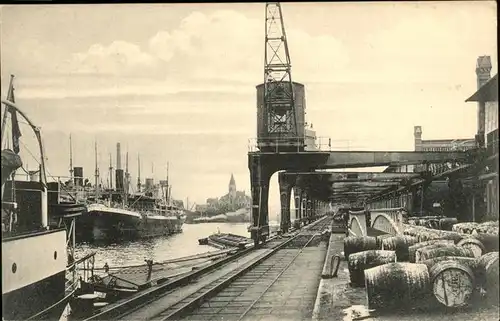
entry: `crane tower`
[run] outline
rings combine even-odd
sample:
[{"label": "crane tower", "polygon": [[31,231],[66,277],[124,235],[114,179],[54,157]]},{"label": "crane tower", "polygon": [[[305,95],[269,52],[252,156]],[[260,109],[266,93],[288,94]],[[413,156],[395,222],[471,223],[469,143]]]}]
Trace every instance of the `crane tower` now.
[{"label": "crane tower", "polygon": [[258,112],[258,146],[261,151],[284,150],[291,150],[303,149],[304,144],[303,125],[304,114],[303,101],[299,102],[300,108],[296,108],[296,96],[303,99],[304,85],[292,82],[290,57],[284,24],[280,2],[267,2],[266,7],[265,28],[266,26],[265,40],[264,83],[257,86]]}]

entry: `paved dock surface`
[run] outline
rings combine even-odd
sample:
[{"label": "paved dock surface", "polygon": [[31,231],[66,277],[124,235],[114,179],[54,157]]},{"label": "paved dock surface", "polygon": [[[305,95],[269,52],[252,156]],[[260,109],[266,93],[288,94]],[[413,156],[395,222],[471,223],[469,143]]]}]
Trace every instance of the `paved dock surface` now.
[{"label": "paved dock surface", "polygon": [[[283,249],[265,262],[235,281],[228,287],[182,319],[191,321],[212,320],[246,320],[250,321],[267,320],[310,320],[311,318],[322,268],[327,248],[327,242],[320,242],[304,249],[299,255],[299,249]],[[288,266],[283,272],[283,267]]]}]

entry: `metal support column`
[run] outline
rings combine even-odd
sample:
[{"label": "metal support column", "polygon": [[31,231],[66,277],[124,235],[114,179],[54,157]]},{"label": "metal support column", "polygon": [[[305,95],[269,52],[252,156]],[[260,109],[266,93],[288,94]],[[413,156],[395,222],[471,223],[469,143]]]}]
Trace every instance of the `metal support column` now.
[{"label": "metal support column", "polygon": [[302,214],[302,189],[298,187],[293,187],[294,194],[295,208],[295,216],[294,225],[298,224],[298,227],[300,227],[300,221]]},{"label": "metal support column", "polygon": [[281,215],[280,230],[284,233],[288,232],[290,225],[290,203],[292,186],[292,182],[285,176],[285,172],[281,172],[278,177],[279,183],[280,195],[281,211]]},{"label": "metal support column", "polygon": [[254,241],[255,245],[258,245],[260,241],[264,241],[268,237],[269,233],[268,197],[269,195],[269,183],[272,172],[269,167],[261,163],[260,159],[260,155],[253,155],[249,157],[249,165],[251,180],[252,202],[252,225],[249,229],[251,237]]}]

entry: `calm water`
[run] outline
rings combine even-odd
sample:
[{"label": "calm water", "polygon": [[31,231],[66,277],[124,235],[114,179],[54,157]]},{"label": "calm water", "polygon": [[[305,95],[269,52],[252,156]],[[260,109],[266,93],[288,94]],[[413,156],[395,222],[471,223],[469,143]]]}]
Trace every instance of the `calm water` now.
[{"label": "calm water", "polygon": [[[221,233],[231,233],[247,237],[251,237],[247,230],[249,223],[203,223],[201,224],[184,224],[182,233],[164,237],[117,244],[87,244],[77,245],[76,252],[76,258],[79,258],[92,251],[96,251],[95,262],[95,267],[103,267],[106,262],[110,267],[143,264],[145,259],[151,259],[156,262],[212,251],[217,251],[217,249],[210,246],[198,244],[198,239],[209,236],[211,234],[216,233],[219,229]],[[276,224],[274,221],[270,224]]]}]

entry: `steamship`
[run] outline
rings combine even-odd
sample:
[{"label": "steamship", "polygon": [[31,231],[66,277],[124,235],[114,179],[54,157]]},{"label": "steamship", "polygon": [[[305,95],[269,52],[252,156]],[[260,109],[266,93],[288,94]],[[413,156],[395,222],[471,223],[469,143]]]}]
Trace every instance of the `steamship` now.
[{"label": "steamship", "polygon": [[[170,204],[170,197],[171,187],[168,183],[168,172],[167,179],[155,185],[152,178],[147,178],[143,189],[141,192],[140,175],[140,159],[138,158],[139,175],[136,193],[129,193],[130,176],[128,172],[128,152],[126,170],[121,169],[120,143],[117,143],[117,160],[115,174],[115,187],[100,191],[98,187],[96,178],[96,188],[94,196],[87,198],[87,212],[79,218],[78,224],[79,228],[78,239],[83,242],[102,241],[117,241],[164,236],[181,232],[185,220],[185,216],[182,209]],[[110,178],[113,176],[113,169],[110,162]],[[96,176],[99,174],[96,164]],[[112,186],[111,178],[108,185]]]},{"label": "steamship", "polygon": [[[70,240],[65,228],[50,225],[50,198],[47,181],[42,143],[39,130],[19,108],[14,104],[12,81],[8,98],[1,102],[6,106],[1,129],[2,133],[2,147],[8,133],[5,129],[9,114],[11,115],[12,139],[12,149],[5,149],[1,150],[2,218],[2,320],[58,320],[76,289],[70,279],[66,279],[67,273],[71,267],[67,267],[69,251],[67,245]],[[23,167],[19,145],[21,134],[17,120],[18,114],[24,119],[35,133],[40,152],[39,181],[27,181],[16,178],[16,171]],[[79,215],[83,210],[82,206],[76,207],[81,209]]]}]

